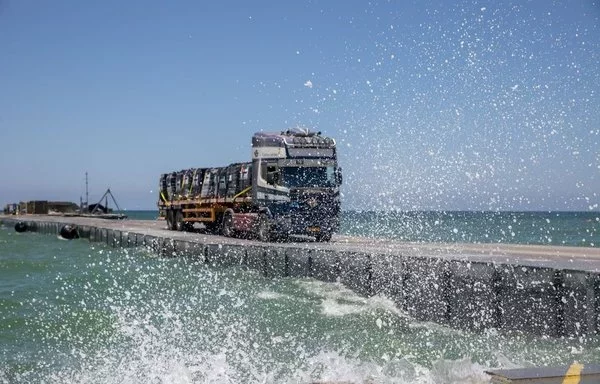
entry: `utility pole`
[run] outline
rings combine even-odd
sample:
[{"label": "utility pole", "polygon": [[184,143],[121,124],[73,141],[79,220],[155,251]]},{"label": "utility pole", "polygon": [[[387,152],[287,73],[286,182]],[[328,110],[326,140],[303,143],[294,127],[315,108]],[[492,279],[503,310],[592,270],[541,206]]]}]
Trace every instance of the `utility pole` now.
[{"label": "utility pole", "polygon": [[89,210],[89,202],[88,185],[88,173],[86,170],[85,174],[86,180],[86,211]]}]

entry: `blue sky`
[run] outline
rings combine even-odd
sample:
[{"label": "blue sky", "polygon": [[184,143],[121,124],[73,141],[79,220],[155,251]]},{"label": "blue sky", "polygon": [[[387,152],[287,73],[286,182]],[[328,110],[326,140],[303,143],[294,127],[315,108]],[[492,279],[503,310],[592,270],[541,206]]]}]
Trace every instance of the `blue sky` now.
[{"label": "blue sky", "polygon": [[153,1],[5,1],[0,1],[0,203],[34,199],[78,201],[85,192],[85,171],[89,173],[91,202],[100,197],[108,186],[126,209],[154,209],[157,198],[156,187],[160,173],[191,167],[216,166],[250,159],[250,135],[257,130],[276,131],[297,125],[315,128],[337,139],[341,164],[344,170],[343,202],[345,209],[600,210],[600,5],[593,1],[374,1],[245,2]]}]

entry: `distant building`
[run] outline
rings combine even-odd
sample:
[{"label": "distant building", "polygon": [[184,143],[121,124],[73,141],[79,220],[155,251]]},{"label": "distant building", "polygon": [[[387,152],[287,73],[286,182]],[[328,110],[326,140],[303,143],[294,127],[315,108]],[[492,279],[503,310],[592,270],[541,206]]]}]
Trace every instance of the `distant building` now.
[{"label": "distant building", "polygon": [[30,201],[7,204],[4,208],[4,214],[54,214],[75,213],[79,213],[79,206],[73,202],[55,201],[34,200]]},{"label": "distant building", "polygon": [[48,201],[29,201],[25,203],[26,211],[27,214],[48,214]]},{"label": "distant building", "polygon": [[3,211],[5,215],[13,215],[17,214],[18,209],[19,205],[15,203],[8,203],[10,204],[6,204]]},{"label": "distant building", "polygon": [[48,202],[48,213],[75,213],[79,212],[79,206],[75,203],[71,202],[57,201],[50,201],[52,202]]}]

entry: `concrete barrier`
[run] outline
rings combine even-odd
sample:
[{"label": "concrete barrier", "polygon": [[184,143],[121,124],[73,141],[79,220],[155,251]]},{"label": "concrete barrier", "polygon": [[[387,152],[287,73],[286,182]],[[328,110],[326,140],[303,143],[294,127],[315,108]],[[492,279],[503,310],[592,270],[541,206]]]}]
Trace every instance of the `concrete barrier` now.
[{"label": "concrete barrier", "polygon": [[287,277],[287,257],[285,249],[266,249],[264,256],[264,265],[265,263],[264,273],[265,277],[276,278]]},{"label": "concrete barrier", "polygon": [[502,293],[500,299],[500,306],[502,310],[502,318],[501,327],[505,329],[522,331],[526,333],[555,336],[560,334],[563,327],[560,321],[561,312],[564,312],[563,304],[554,285],[554,271],[546,269],[534,268],[519,266],[512,266],[504,269],[502,277]]},{"label": "concrete barrier", "polygon": [[91,230],[89,226],[78,226],[78,233],[80,237],[80,238],[89,239],[90,237],[90,232]]},{"label": "concrete barrier", "polygon": [[450,325],[456,328],[462,329],[483,330],[489,328],[498,327],[498,306],[494,281],[496,270],[492,263],[466,263],[452,261],[449,265],[448,276],[450,287],[447,297],[449,310],[448,319]]},{"label": "concrete barrier", "polygon": [[562,323],[563,329],[561,329],[563,335],[572,335],[576,336],[596,333],[598,329],[597,309],[595,307],[598,291],[594,288],[599,276],[588,273],[584,273],[579,271],[559,271],[560,275],[560,281],[563,285],[562,289],[558,288],[557,304],[562,307]]},{"label": "concrete barrier", "polygon": [[286,250],[288,268],[287,269],[288,273],[287,276],[292,277],[296,277],[300,278],[305,277],[312,277],[312,254],[311,250],[305,250],[294,248],[290,248]]},{"label": "concrete barrier", "polygon": [[[403,281],[402,277],[403,261],[402,255],[374,255],[371,259],[371,282],[370,286],[373,291],[372,293],[385,296],[394,300],[400,308],[404,300],[403,291]],[[367,261],[365,258],[363,269],[368,271]]]},{"label": "concrete barrier", "polygon": [[422,321],[432,321],[440,323],[447,323],[448,319],[446,296],[447,293],[446,264],[443,260],[419,257],[405,259],[402,275],[403,297],[403,307],[410,316]]},{"label": "concrete barrier", "polygon": [[372,273],[371,254],[352,252],[348,253],[344,252],[338,254],[340,277],[340,282],[356,292],[364,296],[369,296],[373,295],[372,278]]},{"label": "concrete barrier", "polygon": [[310,276],[316,279],[327,282],[335,282],[340,278],[341,272],[340,260],[336,252],[325,250],[317,250],[311,252],[311,263]]}]

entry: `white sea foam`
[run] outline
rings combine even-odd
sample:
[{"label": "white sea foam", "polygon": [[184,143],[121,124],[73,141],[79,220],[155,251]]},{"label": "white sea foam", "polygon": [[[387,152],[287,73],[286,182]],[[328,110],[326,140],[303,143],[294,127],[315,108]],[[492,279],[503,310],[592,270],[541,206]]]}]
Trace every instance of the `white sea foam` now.
[{"label": "white sea foam", "polygon": [[[111,341],[93,354],[87,354],[74,348],[69,359],[77,361],[49,374],[43,378],[46,383],[102,384],[123,383],[166,383],[177,384],[200,383],[216,384],[227,383],[294,383],[325,382],[374,383],[486,383],[487,378],[483,372],[484,367],[467,359],[451,360],[439,359],[430,369],[424,366],[409,352],[395,356],[383,355],[380,359],[360,357],[360,351],[330,346],[325,342],[315,350],[300,334],[286,334],[272,338],[271,343],[261,344],[250,340],[255,331],[245,318],[219,309],[210,322],[200,322],[197,329],[188,314],[174,311],[173,303],[150,300],[147,307],[133,305],[151,291],[153,279],[140,279],[151,286],[141,287],[140,291],[124,290],[111,301],[115,303],[111,308],[116,321],[114,325],[115,333]],[[323,283],[301,280],[297,283],[322,300],[326,318],[390,307],[390,301],[384,298],[366,299],[355,294],[340,284]],[[268,289],[259,292],[256,297],[263,300],[276,300],[288,296]],[[371,327],[380,329],[386,327],[386,321],[377,317]],[[281,353],[291,353],[295,359],[281,359]],[[211,287],[217,295],[222,289]],[[232,289],[230,295],[240,294]],[[191,307],[201,303],[192,301]],[[209,280],[215,277],[208,273]]]},{"label": "white sea foam", "polygon": [[161,345],[155,345],[157,354],[149,354],[148,345],[119,356],[108,355],[96,365],[89,365],[77,371],[65,370],[54,374],[48,378],[47,383],[93,384],[98,383],[111,384],[116,383],[139,384],[148,382],[157,383],[184,384],[193,383],[219,384],[224,383],[238,383],[259,384],[328,382],[345,383],[399,383],[433,384],[437,383],[458,384],[486,384],[490,380],[484,372],[484,367],[468,359],[436,361],[431,369],[427,368],[403,358],[378,363],[344,355],[338,351],[322,350],[309,357],[296,368],[283,365],[279,362],[262,361],[259,365],[245,354],[239,354],[247,360],[235,361],[225,352],[211,354],[204,351],[181,351]]},{"label": "white sea foam", "polygon": [[286,295],[279,293],[271,291],[262,291],[256,294],[256,296],[261,299],[268,300],[276,300],[281,299],[287,297]]},{"label": "white sea foam", "polygon": [[[13,371],[0,371],[0,382],[93,383],[303,383],[328,381],[362,383],[483,383],[487,380],[483,370],[487,367],[514,367],[555,363],[560,348],[553,345],[530,346],[529,340],[511,339],[490,331],[482,335],[464,333],[431,323],[417,322],[409,318],[389,299],[383,296],[362,297],[340,283],[328,283],[305,279],[266,279],[244,271],[214,269],[180,260],[155,258],[140,250],[94,250],[89,258],[87,250],[73,274],[58,274],[48,287],[54,295],[36,298],[31,307],[40,318],[46,313],[54,313],[54,317],[33,324],[40,337],[45,356],[36,367],[16,378]],[[576,357],[590,360],[590,351],[582,350]]]}]

